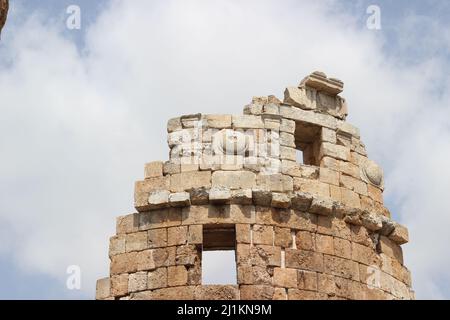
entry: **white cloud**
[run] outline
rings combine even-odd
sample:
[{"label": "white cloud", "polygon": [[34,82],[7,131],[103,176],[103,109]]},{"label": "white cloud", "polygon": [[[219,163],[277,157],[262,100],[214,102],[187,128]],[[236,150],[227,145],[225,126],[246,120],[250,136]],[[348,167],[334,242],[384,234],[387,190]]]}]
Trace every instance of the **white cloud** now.
[{"label": "white cloud", "polygon": [[[349,121],[360,127],[371,157],[386,168],[386,195],[400,210],[393,213],[411,228],[411,243],[407,246],[406,261],[413,271],[414,285],[419,297],[442,297],[450,294],[442,284],[450,281],[446,272],[450,265],[446,244],[450,242],[450,234],[444,230],[449,221],[450,200],[445,195],[450,177],[445,165],[450,158],[450,135],[448,126],[449,76],[439,70],[448,70],[448,60],[433,57],[413,66],[404,66],[385,54],[381,34],[366,29],[344,13],[335,13],[333,0],[316,4],[293,1],[278,2],[262,1],[164,1],[158,2],[140,1],[115,1],[87,31],[85,51],[80,54],[74,45],[63,37],[54,23],[43,23],[43,18],[34,16],[15,26],[3,40],[0,80],[1,113],[0,124],[2,158],[0,170],[0,207],[1,235],[0,250],[13,252],[18,264],[30,272],[50,274],[64,283],[67,265],[78,264],[82,267],[84,294],[92,298],[96,278],[107,275],[108,265],[107,251],[108,237],[114,233],[115,216],[132,212],[133,181],[141,178],[144,161],[166,159],[165,126],[167,118],[185,113],[239,113],[253,95],[282,94],[284,87],[298,83],[304,75],[318,68],[345,81],[345,93],[350,105]],[[433,90],[434,83],[441,80],[447,83],[439,97]],[[439,41],[428,45],[439,46]]]}]

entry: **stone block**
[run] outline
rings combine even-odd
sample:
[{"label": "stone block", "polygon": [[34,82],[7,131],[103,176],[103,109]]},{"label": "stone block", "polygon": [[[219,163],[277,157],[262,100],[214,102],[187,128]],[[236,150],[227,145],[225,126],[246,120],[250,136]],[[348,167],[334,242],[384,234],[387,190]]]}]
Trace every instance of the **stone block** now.
[{"label": "stone block", "polygon": [[188,228],[188,235],[187,242],[190,244],[202,244],[203,242],[203,226],[201,225],[190,225]]},{"label": "stone block", "polygon": [[135,272],[137,268],[136,261],[136,252],[132,252],[128,253],[125,253],[116,255],[112,257],[111,256],[110,273],[112,275]]},{"label": "stone block", "polygon": [[150,248],[154,248],[165,247],[167,244],[167,229],[165,228],[159,228],[161,229],[156,229],[148,230],[148,247]]},{"label": "stone block", "polygon": [[235,229],[236,227],[236,241],[239,243],[246,243],[250,244],[251,242],[251,228],[249,224],[236,224]]},{"label": "stone block", "polygon": [[337,119],[330,115],[323,114],[308,110],[303,110],[292,106],[286,105],[280,105],[280,115],[285,118],[292,120],[300,121],[314,125],[322,127],[326,127],[335,130],[337,127]]},{"label": "stone block", "polygon": [[351,242],[348,240],[343,239],[334,237],[333,239],[334,243],[333,245],[334,247],[334,253],[336,256],[348,259],[351,259]]},{"label": "stone block", "polygon": [[318,287],[318,280],[317,273],[315,272],[308,271],[302,270],[298,270],[298,288],[301,289],[306,290],[317,291]]},{"label": "stone block", "polygon": [[147,283],[148,289],[152,289],[150,290],[157,289],[167,287],[167,268],[163,267],[150,271],[148,273]]},{"label": "stone block", "polygon": [[231,202],[235,204],[247,205],[251,205],[252,203],[252,190],[250,189],[242,189],[238,190],[233,190],[231,193]]},{"label": "stone block", "polygon": [[311,194],[297,191],[292,195],[291,200],[291,205],[293,209],[306,212],[307,211],[308,211],[311,205],[313,198]]},{"label": "stone block", "polygon": [[295,161],[297,160],[297,151],[296,149],[292,147],[280,146],[280,159]]},{"label": "stone block", "polygon": [[333,200],[332,200],[328,198],[313,198],[309,211],[311,213],[327,216],[331,215],[333,212],[334,204]]},{"label": "stone block", "polygon": [[290,207],[291,203],[290,197],[289,195],[284,193],[280,193],[274,192],[272,195],[272,199],[271,206],[275,208],[281,208],[285,209]]},{"label": "stone block", "polygon": [[280,132],[280,145],[292,148],[296,148],[295,139],[294,135],[289,133],[284,132]]},{"label": "stone block", "polygon": [[349,207],[354,208],[361,208],[361,203],[359,195],[355,192],[348,189],[344,188],[341,187],[340,192],[341,190],[341,199],[343,204]]},{"label": "stone block", "polygon": [[291,288],[297,288],[298,284],[298,273],[297,275],[298,270],[294,269],[286,268],[274,268],[273,282],[274,286],[280,287]]},{"label": "stone block", "polygon": [[371,266],[378,266],[381,264],[381,260],[379,256],[374,249],[365,246],[354,242],[352,242],[352,260]]},{"label": "stone block", "polygon": [[240,299],[243,300],[269,300],[273,299],[274,289],[272,285],[243,285],[241,286],[240,287]]},{"label": "stone block", "polygon": [[231,191],[229,188],[221,186],[213,186],[210,191],[209,195],[209,199],[210,203],[217,205],[224,204],[229,204],[231,200]]},{"label": "stone block", "polygon": [[147,289],[147,272],[137,272],[129,275],[128,282],[128,292],[132,292],[143,291]]},{"label": "stone block", "polygon": [[405,227],[397,223],[395,224],[395,228],[389,236],[389,239],[393,241],[399,245],[405,244],[405,243],[409,242],[409,236],[408,229]]},{"label": "stone block", "polygon": [[273,229],[271,226],[255,225],[254,224],[252,233],[253,237],[253,243],[256,244],[260,244],[273,245],[274,238]]},{"label": "stone block", "polygon": [[232,124],[233,128],[238,129],[263,129],[264,127],[264,122],[263,122],[261,117],[260,116],[250,115],[232,116],[232,117]]},{"label": "stone block", "polygon": [[339,172],[326,168],[321,167],[320,169],[319,180],[322,182],[332,185],[339,186]]},{"label": "stone block", "polygon": [[139,251],[147,249],[148,245],[148,243],[147,232],[143,231],[141,232],[131,233],[126,235],[126,245],[125,243],[126,248],[126,252],[137,251]]},{"label": "stone block", "polygon": [[232,190],[239,189],[252,189],[255,185],[256,181],[256,177],[255,173],[247,171],[215,171],[212,176],[212,183],[213,187],[223,187],[228,188]]},{"label": "stone block", "polygon": [[205,285],[196,287],[194,295],[194,300],[239,300],[239,290],[238,286],[228,285]]},{"label": "stone block", "polygon": [[169,208],[165,209],[157,210],[149,212],[143,212],[139,214],[138,218],[138,222],[139,230],[146,230],[167,227],[176,226],[181,224],[181,219],[182,217],[181,212],[181,208]]},{"label": "stone block", "polygon": [[338,161],[338,164],[339,170],[342,174],[353,177],[357,179],[361,178],[360,177],[360,170],[358,166],[350,162],[342,161]]},{"label": "stone block", "polygon": [[167,125],[167,129],[168,133],[174,132],[175,131],[182,130],[181,119],[178,117],[176,118],[169,119]]},{"label": "stone block", "polygon": [[293,237],[290,228],[286,228],[274,227],[274,242],[275,246],[279,246],[285,248],[291,248],[293,243]]},{"label": "stone block", "polygon": [[169,203],[169,198],[170,192],[166,190],[159,190],[157,191],[152,191],[149,193],[148,202],[148,209],[153,210],[168,207]]},{"label": "stone block", "polygon": [[182,245],[187,243],[187,230],[188,230],[187,226],[179,226],[177,227],[172,227],[167,229],[168,233],[168,246],[178,245]]},{"label": "stone block", "polygon": [[125,242],[126,237],[124,234],[120,234],[110,238],[109,249],[109,256],[110,258],[115,255],[125,253],[126,249]]},{"label": "stone block", "polygon": [[255,205],[268,207],[271,205],[272,197],[272,192],[268,191],[264,189],[253,189],[252,192],[252,196],[253,202]]},{"label": "stone block", "polygon": [[385,236],[381,236],[378,244],[378,248],[379,252],[383,253],[392,258],[397,260],[399,263],[403,264],[403,252],[401,247],[396,243]]},{"label": "stone block", "polygon": [[130,215],[120,216],[116,218],[116,231],[117,235],[119,235],[138,231],[138,214],[128,214]]},{"label": "stone block", "polygon": [[111,283],[110,278],[105,278],[97,280],[96,285],[96,299],[99,300],[107,299],[107,298],[111,297]]},{"label": "stone block", "polygon": [[325,273],[330,274],[344,278],[359,281],[359,266],[357,262],[350,260],[334,256],[324,255],[324,261]]},{"label": "stone block", "polygon": [[185,266],[181,265],[179,266],[169,266],[167,271],[168,275],[167,279],[168,285],[169,286],[182,286],[187,285],[188,278],[188,274]]},{"label": "stone block", "polygon": [[296,124],[295,121],[282,118],[280,124],[280,130],[281,132],[285,132],[293,134],[295,133]]},{"label": "stone block", "polygon": [[151,162],[146,164],[145,167],[144,173],[145,179],[150,178],[159,177],[163,176],[163,162],[159,161],[155,161],[157,162]]},{"label": "stone block", "polygon": [[128,274],[121,274],[119,275],[113,275],[111,278],[111,295],[115,297],[120,296],[124,296],[128,294]]},{"label": "stone block", "polygon": [[180,192],[176,193],[171,193],[169,196],[169,202],[170,206],[175,207],[181,207],[188,206],[191,204],[190,197],[190,193],[186,192]]},{"label": "stone block", "polygon": [[328,128],[323,127],[322,129],[321,127],[321,133],[320,138],[322,142],[328,142],[334,144],[336,144],[336,131]]},{"label": "stone block", "polygon": [[368,184],[367,187],[368,196],[375,201],[382,204],[383,202],[383,197],[382,190],[370,184]]},{"label": "stone block", "polygon": [[193,188],[189,190],[191,202],[192,205],[204,205],[209,203],[209,190],[204,187],[199,187],[201,188]]},{"label": "stone block", "polygon": [[165,190],[169,188],[169,179],[167,175],[166,177],[150,178],[143,181],[136,181],[135,185],[134,200],[134,205],[138,211],[144,211],[148,209],[148,200],[150,192],[161,190]]},{"label": "stone block", "polygon": [[193,188],[202,188],[200,187],[211,188],[211,171],[194,171],[192,172],[186,172],[170,176],[170,190],[173,192],[179,192],[188,191]]},{"label": "stone block", "polygon": [[316,91],[308,88],[308,89],[304,87],[300,88],[296,87],[288,87],[284,92],[284,103],[303,109],[308,110],[312,110],[316,109]]},{"label": "stone block", "polygon": [[282,192],[293,191],[293,179],[289,176],[282,174],[258,174],[256,184],[260,189],[276,192]]},{"label": "stone block", "polygon": [[334,255],[334,246],[333,237],[331,236],[326,235],[316,234],[315,238],[316,248],[317,252],[326,254],[330,255]]},{"label": "stone block", "polygon": [[181,167],[180,163],[170,161],[166,161],[163,166],[163,174],[165,175],[169,175],[176,174],[181,172]]},{"label": "stone block", "polygon": [[210,128],[222,129],[225,128],[231,128],[232,120],[232,119],[231,115],[206,115],[205,117],[206,125]]},{"label": "stone block", "polygon": [[286,249],[285,253],[286,265],[287,268],[291,268],[302,269],[306,270],[311,271],[323,272],[324,268],[324,259],[322,254],[317,252],[301,250],[293,249]]},{"label": "stone block", "polygon": [[312,195],[322,197],[330,197],[330,187],[328,184],[320,182],[320,181],[301,178],[294,178],[293,183],[294,187],[294,191],[299,191],[312,194]]},{"label": "stone block", "polygon": [[300,250],[304,250],[313,251],[315,250],[315,238],[314,234],[308,231],[298,231],[295,238],[296,242],[296,248]]},{"label": "stone block", "polygon": [[311,291],[296,289],[292,289],[294,288],[288,290],[288,300],[325,300],[328,298],[327,295],[322,293]]},{"label": "stone block", "polygon": [[350,161],[350,149],[347,147],[342,146],[333,144],[327,142],[323,142],[320,147],[319,154],[319,158],[321,159],[324,157],[329,157],[337,159],[337,160]]},{"label": "stone block", "polygon": [[382,221],[381,216],[375,213],[367,212],[366,210],[361,216],[361,222],[364,227],[371,231],[377,231],[381,229],[382,229]]},{"label": "stone block", "polygon": [[340,186],[341,186],[348,189],[353,191],[361,195],[366,196],[368,195],[368,191],[367,184],[361,180],[353,177],[342,174],[340,176]]}]

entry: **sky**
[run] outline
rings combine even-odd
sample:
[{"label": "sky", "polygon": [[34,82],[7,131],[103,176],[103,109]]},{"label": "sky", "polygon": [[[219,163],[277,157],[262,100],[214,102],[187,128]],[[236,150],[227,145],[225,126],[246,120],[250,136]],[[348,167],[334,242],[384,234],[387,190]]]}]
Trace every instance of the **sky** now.
[{"label": "sky", "polygon": [[[450,231],[450,169],[450,3],[445,0],[324,1],[212,0],[167,1],[77,0],[13,0],[0,46],[0,299],[93,299],[95,294],[95,280],[108,275],[108,238],[115,233],[115,217],[133,212],[133,182],[142,178],[144,162],[168,159],[166,140],[166,122],[171,117],[198,112],[239,114],[252,97],[273,94],[281,98],[285,87],[295,85],[310,72],[319,69],[346,82],[344,93],[349,105],[349,122],[359,127],[370,157],[385,169],[385,201],[395,220],[409,227],[411,242],[404,247],[406,265],[412,270],[414,291],[419,299],[450,299]],[[66,8],[77,4],[81,10],[81,29],[68,29]],[[369,5],[378,5],[381,15],[381,29],[367,28]],[[81,288],[68,289],[68,266],[78,266],[81,273]]]}]

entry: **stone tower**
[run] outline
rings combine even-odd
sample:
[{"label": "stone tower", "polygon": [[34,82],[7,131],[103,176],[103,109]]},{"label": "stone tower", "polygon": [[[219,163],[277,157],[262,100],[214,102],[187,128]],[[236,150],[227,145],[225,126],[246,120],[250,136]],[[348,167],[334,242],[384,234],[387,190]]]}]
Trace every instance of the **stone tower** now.
[{"label": "stone tower", "polygon": [[[286,89],[283,103],[273,96],[255,98],[244,109],[244,115],[186,115],[168,121],[169,161],[147,163],[144,179],[135,183],[135,207],[138,212],[117,218],[117,234],[110,239],[110,277],[97,281],[97,299],[413,299],[410,273],[404,265],[401,245],[408,241],[407,229],[391,220],[389,210],[383,206],[383,170],[368,157],[358,129],[345,121],[347,113],[346,100],[339,95],[343,89],[343,82],[314,71],[297,86]],[[235,250],[236,283],[228,285],[202,285],[202,253],[209,250]]]}]

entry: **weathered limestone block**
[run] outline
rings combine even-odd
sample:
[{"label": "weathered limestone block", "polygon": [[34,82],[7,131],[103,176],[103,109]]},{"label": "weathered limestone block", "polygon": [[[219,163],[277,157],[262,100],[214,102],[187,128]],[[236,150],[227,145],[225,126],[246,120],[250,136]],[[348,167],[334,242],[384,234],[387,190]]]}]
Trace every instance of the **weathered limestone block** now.
[{"label": "weathered limestone block", "polygon": [[351,242],[348,240],[335,237],[333,239],[334,254],[339,257],[341,257],[347,259],[351,259]]},{"label": "weathered limestone block", "polygon": [[377,231],[381,229],[382,229],[382,221],[381,217],[377,214],[369,212],[364,212],[361,216],[361,221],[363,226],[369,230],[373,231]]},{"label": "weathered limestone block", "polygon": [[96,299],[99,300],[107,299],[111,297],[111,282],[110,278],[105,278],[97,280],[96,287]]},{"label": "weathered limestone block", "polygon": [[283,132],[281,132],[280,135],[280,145],[292,148],[296,148],[295,139],[294,135],[289,133]]},{"label": "weathered limestone block", "polygon": [[298,270],[296,269],[284,268],[274,268],[273,282],[275,286],[289,288],[297,288],[298,284],[298,273],[297,275]]},{"label": "weathered limestone block", "polygon": [[280,132],[284,132],[288,133],[293,134],[295,133],[296,125],[295,121],[287,119],[282,118],[280,124]]},{"label": "weathered limestone block", "polygon": [[189,190],[191,202],[192,205],[203,205],[208,204],[209,200],[209,189],[208,189],[204,187],[199,187],[201,188],[193,188]]},{"label": "weathered limestone block", "polygon": [[137,181],[135,184],[134,201],[135,199],[134,207],[139,211],[144,211],[148,209],[148,200],[150,192],[160,190],[165,190],[169,189],[170,182],[169,177],[165,176],[167,177],[149,178],[143,181]]},{"label": "weathered limestone block", "polygon": [[291,248],[293,243],[293,236],[290,228],[288,228],[274,227],[274,244],[275,246],[279,246],[285,248]]},{"label": "weathered limestone block", "polygon": [[187,226],[180,226],[176,227],[172,227],[167,229],[168,233],[168,246],[179,245],[181,245],[186,244],[187,240]]},{"label": "weathered limestone block", "polygon": [[163,174],[165,175],[169,175],[176,174],[181,172],[181,164],[176,162],[170,161],[166,161],[163,166]]},{"label": "weathered limestone block", "polygon": [[169,198],[170,192],[166,190],[160,190],[156,191],[152,191],[149,193],[148,204],[147,208],[151,210],[157,209],[164,208],[169,206]]},{"label": "weathered limestone block", "polygon": [[286,249],[285,257],[286,261],[286,267],[289,268],[303,269],[305,270],[312,271],[323,272],[324,268],[324,262],[323,264],[324,259],[322,254],[317,252],[301,250],[293,249]]},{"label": "weathered limestone block", "polygon": [[272,192],[264,189],[258,189],[253,189],[252,192],[252,196],[253,202],[255,205],[267,207],[271,205],[272,197]]},{"label": "weathered limestone block", "polygon": [[341,277],[357,281],[359,281],[359,266],[357,262],[350,260],[328,255],[325,255],[324,258],[325,273],[330,274]]},{"label": "weathered limestone block", "polygon": [[231,191],[229,188],[221,186],[213,186],[210,191],[209,195],[209,199],[210,203],[215,204],[229,204],[231,200]]},{"label": "weathered limestone block", "polygon": [[385,254],[390,257],[395,259],[402,264],[403,264],[403,252],[401,247],[393,241],[388,238],[384,236],[381,236],[380,239],[379,244],[379,248],[378,248],[380,252]]},{"label": "weathered limestone block", "polygon": [[211,188],[211,171],[201,171],[199,172],[186,172],[178,174],[175,174],[170,177],[170,191],[175,192],[179,192],[188,191],[193,188],[202,188],[200,187]]},{"label": "weathered limestone block", "polygon": [[339,145],[332,144],[327,142],[325,142],[320,145],[319,157],[322,158],[326,156],[334,158],[340,160],[349,161],[350,159],[350,148]]},{"label": "weathered limestone block", "polygon": [[316,250],[317,252],[330,255],[334,255],[334,244],[333,237],[328,235],[316,234],[315,238]]},{"label": "weathered limestone block", "polygon": [[224,187],[228,188],[232,190],[239,189],[250,189],[254,187],[256,182],[256,176],[253,172],[243,171],[233,171],[235,172],[227,171],[215,171],[212,176],[212,185],[215,187]]},{"label": "weathered limestone block", "polygon": [[202,244],[203,242],[203,226],[201,225],[190,225],[188,231],[188,235],[187,242],[190,244]]},{"label": "weathered limestone block", "polygon": [[296,234],[296,239],[295,237],[296,243],[296,248],[300,250],[306,250],[311,251],[315,250],[316,246],[315,242],[315,238],[314,234],[308,231],[298,231]]},{"label": "weathered limestone block", "polygon": [[333,213],[334,203],[331,199],[327,198],[313,198],[309,211],[309,212],[321,215],[329,216]]},{"label": "weathered limestone block", "polygon": [[290,160],[292,161],[296,161],[297,157],[297,153],[296,149],[292,147],[280,146],[280,159]]},{"label": "weathered limestone block", "polygon": [[339,172],[326,168],[320,168],[320,172],[319,179],[320,181],[329,184],[339,186]]},{"label": "weathered limestone block", "polygon": [[294,178],[293,183],[294,181],[294,191],[300,191],[305,193],[309,193],[315,196],[318,196],[323,198],[328,197],[330,197],[330,188],[329,184],[323,183],[319,181],[301,178]]},{"label": "weathered limestone block", "polygon": [[252,190],[250,189],[243,189],[239,190],[233,190],[231,193],[231,202],[236,204],[247,205],[253,204],[252,203]]},{"label": "weathered limestone block", "polygon": [[141,232],[131,233],[126,235],[126,245],[125,243],[126,248],[126,252],[137,251],[139,251],[147,249],[148,245],[148,243],[147,232],[143,231]]},{"label": "weathered limestone block", "polygon": [[252,233],[253,235],[253,242],[254,244],[258,244],[273,245],[274,238],[273,229],[273,228],[269,226],[255,225],[254,224]]},{"label": "weathered limestone block", "polygon": [[291,204],[293,209],[306,212],[307,211],[308,211],[311,205],[313,198],[312,194],[297,191],[295,192],[294,192],[291,198]]},{"label": "weathered limestone block", "polygon": [[168,269],[168,286],[180,286],[187,285],[188,277],[187,271],[185,266],[181,265],[179,266],[169,266]]},{"label": "weathered limestone block", "polygon": [[147,279],[148,277],[147,272],[137,272],[129,275],[128,284],[128,292],[132,292],[143,291],[147,289]]},{"label": "weathered limestone block", "polygon": [[360,180],[353,177],[342,174],[340,176],[340,185],[361,195],[367,196],[368,195],[368,191],[367,184],[364,182]]},{"label": "weathered limestone block", "polygon": [[122,274],[118,275],[113,275],[111,278],[111,295],[114,296],[124,296],[128,294],[128,274]]},{"label": "weathered limestone block", "polygon": [[186,192],[180,192],[176,193],[173,193],[169,195],[169,202],[170,206],[175,207],[181,207],[188,206],[191,204],[190,199],[190,193]]},{"label": "weathered limestone block", "polygon": [[166,228],[162,228],[160,229],[156,229],[148,230],[148,235],[147,233],[148,241],[148,247],[151,248],[165,247],[167,244],[167,230]]},{"label": "weathered limestone block", "polygon": [[285,208],[283,209],[289,208],[291,204],[291,200],[289,195],[284,193],[277,193],[275,191],[272,195],[272,199],[271,206],[275,208]]},{"label": "weathered limestone block", "polygon": [[303,88],[293,87],[287,87],[284,93],[284,103],[303,109],[308,110],[312,110],[316,109],[316,90],[309,88],[301,87]]},{"label": "weathered limestone block", "polygon": [[289,290],[288,288],[288,300],[325,300],[328,298],[326,294],[321,293],[312,291],[302,290],[290,288]]},{"label": "weathered limestone block", "polygon": [[231,115],[206,115],[205,117],[206,123],[209,128],[223,129],[224,128],[231,128],[232,120],[232,119]]},{"label": "weathered limestone block", "polygon": [[163,267],[148,272],[147,285],[148,289],[152,290],[155,289],[167,287],[167,268]]},{"label": "weathered limestone block", "polygon": [[167,127],[168,134],[169,133],[176,131],[182,130],[182,127],[181,120],[178,116],[177,118],[173,118],[168,120]]},{"label": "weathered limestone block", "polygon": [[123,253],[125,253],[126,249],[125,242],[126,237],[124,234],[120,234],[110,238],[109,251],[109,256],[110,258],[115,255]]},{"label": "weathered limestone block", "polygon": [[259,174],[257,177],[256,183],[259,188],[275,192],[284,192],[293,191],[293,179],[289,176],[281,174]]},{"label": "weathered limestone block", "polygon": [[243,115],[241,116],[232,116],[232,126],[236,129],[264,129],[264,123],[261,117],[260,116],[248,115]]},{"label": "weathered limestone block", "polygon": [[239,296],[239,290],[238,286],[228,285],[205,285],[196,287],[194,294],[194,299],[197,300],[238,300]]},{"label": "weathered limestone block", "polygon": [[163,162],[159,161],[155,161],[157,162],[151,162],[146,164],[145,167],[145,174],[144,172],[145,179],[150,178],[163,176]]},{"label": "weathered limestone block", "polygon": [[343,82],[340,80],[332,78],[327,78],[326,74],[320,71],[315,71],[306,77],[302,80],[299,86],[307,86],[323,92],[327,93],[331,95],[337,95],[343,91]]},{"label": "weathered limestone block", "polygon": [[303,110],[292,106],[286,105],[280,105],[280,115],[285,118],[292,120],[304,122],[323,127],[326,127],[335,130],[337,127],[337,119],[330,115],[318,113],[308,110]]},{"label": "weathered limestone block", "polygon": [[240,299],[243,300],[270,300],[273,298],[274,290],[273,286],[269,285],[243,285],[241,286],[240,287]]},{"label": "weathered limestone block", "polygon": [[405,227],[397,223],[395,224],[395,228],[393,231],[389,236],[389,239],[394,241],[395,242],[399,245],[405,244],[405,243],[409,242],[409,238],[408,229]]}]

